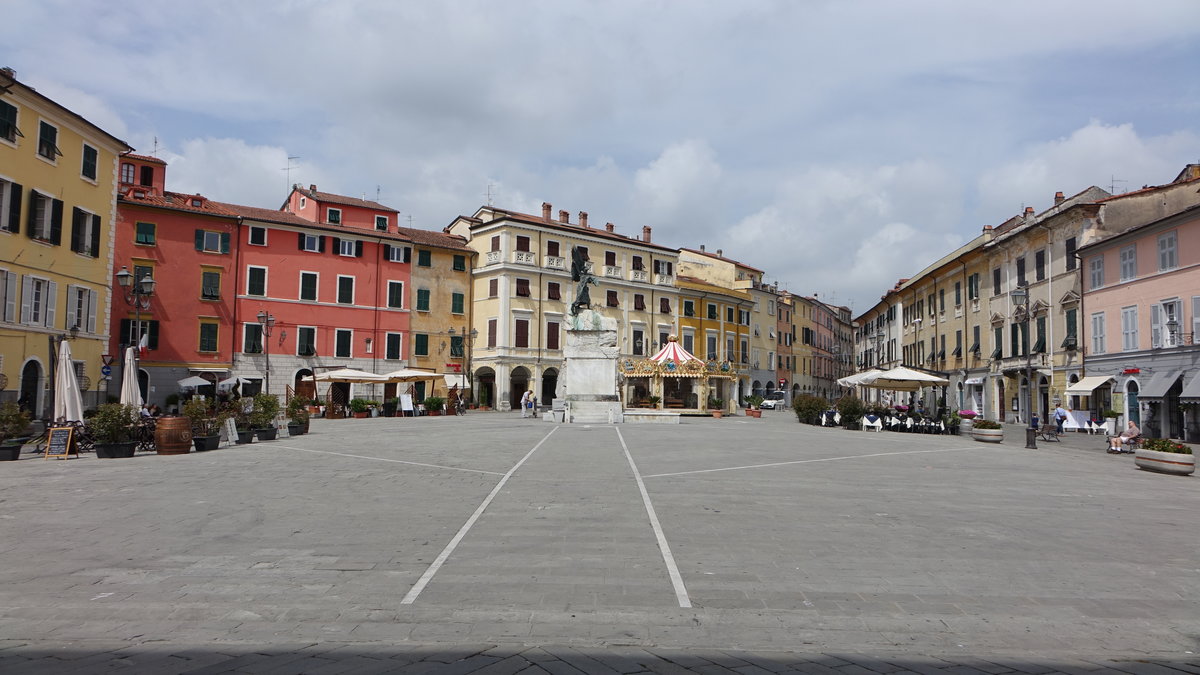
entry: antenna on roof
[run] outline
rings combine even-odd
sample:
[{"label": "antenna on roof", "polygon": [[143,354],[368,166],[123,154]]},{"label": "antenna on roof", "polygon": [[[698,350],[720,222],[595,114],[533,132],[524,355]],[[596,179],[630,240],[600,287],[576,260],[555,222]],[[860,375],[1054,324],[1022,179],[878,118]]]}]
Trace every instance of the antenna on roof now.
[{"label": "antenna on roof", "polygon": [[489,207],[493,206],[493,191],[494,183],[489,182],[485,193],[487,204]]},{"label": "antenna on roof", "polygon": [[374,201],[378,202],[380,198],[381,194],[381,186],[377,184],[376,189],[376,200]]},{"label": "antenna on roof", "polygon": [[152,156],[153,156],[157,157],[158,145],[159,145],[157,136],[154,136],[153,143],[153,148]]},{"label": "antenna on roof", "polygon": [[1110,194],[1116,194],[1115,184],[1119,182],[1120,183],[1128,183],[1128,180],[1116,179],[1110,173]]},{"label": "antenna on roof", "polygon": [[406,215],[410,230],[413,226],[413,223],[414,217],[410,214]]},{"label": "antenna on roof", "polygon": [[280,170],[284,170],[286,173],[287,184],[286,185],[287,188],[291,188],[292,184],[290,180],[290,171],[292,167],[292,161],[300,159],[300,156],[287,156],[287,166]]}]

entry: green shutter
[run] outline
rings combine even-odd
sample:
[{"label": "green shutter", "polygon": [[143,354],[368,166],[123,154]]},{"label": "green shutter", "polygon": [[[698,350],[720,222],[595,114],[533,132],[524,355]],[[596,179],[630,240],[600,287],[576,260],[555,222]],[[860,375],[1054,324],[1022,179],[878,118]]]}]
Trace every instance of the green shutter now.
[{"label": "green shutter", "polygon": [[414,353],[417,355],[424,356],[428,355],[428,335],[424,334],[414,334]]},{"label": "green shutter", "polygon": [[196,229],[194,234],[195,238],[195,250],[202,251],[204,247],[204,231],[200,229]]},{"label": "green shutter", "polygon": [[417,297],[417,311],[429,311],[430,307],[430,291],[427,289],[419,289]]},{"label": "green shutter", "polygon": [[457,314],[462,314],[464,311],[464,294],[460,293],[454,293],[452,296],[452,313]]},{"label": "green shutter", "polygon": [[230,241],[231,237],[230,233],[226,232],[222,232],[220,235],[220,252],[223,254],[228,254],[230,251]]}]

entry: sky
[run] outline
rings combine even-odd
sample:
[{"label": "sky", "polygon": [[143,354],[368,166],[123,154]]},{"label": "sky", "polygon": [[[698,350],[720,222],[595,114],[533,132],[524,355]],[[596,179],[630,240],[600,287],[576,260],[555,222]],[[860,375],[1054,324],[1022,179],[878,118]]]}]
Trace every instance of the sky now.
[{"label": "sky", "polygon": [[248,205],[278,209],[293,182],[381,202],[400,211],[402,224],[436,231],[487,204],[540,215],[542,202],[636,237],[651,225],[655,244],[713,250],[762,270],[767,281],[862,313],[896,282],[1028,207],[1048,209],[1057,190],[1070,195],[1095,185],[1118,192],[1171,181],[1187,162],[1200,162],[1200,6],[1195,0],[1158,0],[1142,4],[1101,0],[966,2],[959,0],[645,0],[637,1],[223,0],[138,3],[91,0],[0,0],[0,65],[15,69],[17,77],[136,148],[168,161],[167,189]]}]

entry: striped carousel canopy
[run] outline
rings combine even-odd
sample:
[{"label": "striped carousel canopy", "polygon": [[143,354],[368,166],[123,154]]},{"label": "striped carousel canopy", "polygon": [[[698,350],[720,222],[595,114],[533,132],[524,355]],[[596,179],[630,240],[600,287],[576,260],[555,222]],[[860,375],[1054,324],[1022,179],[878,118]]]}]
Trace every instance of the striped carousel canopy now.
[{"label": "striped carousel canopy", "polygon": [[675,336],[670,336],[667,343],[663,346],[661,350],[650,358],[650,360],[659,363],[664,363],[669,361],[673,361],[678,364],[682,364],[691,361],[702,362],[701,360],[688,352],[681,346],[679,345]]}]

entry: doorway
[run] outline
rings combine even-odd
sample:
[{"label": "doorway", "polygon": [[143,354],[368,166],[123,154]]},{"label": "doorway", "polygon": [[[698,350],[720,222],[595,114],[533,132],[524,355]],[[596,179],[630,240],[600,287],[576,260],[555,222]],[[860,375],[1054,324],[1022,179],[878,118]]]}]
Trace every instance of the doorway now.
[{"label": "doorway", "polygon": [[530,375],[529,371],[524,367],[518,367],[511,370],[509,390],[510,405],[513,410],[520,410],[520,402],[522,394],[530,389],[529,385]]},{"label": "doorway", "polygon": [[1135,380],[1131,380],[1126,383],[1126,388],[1127,410],[1128,408],[1127,418],[1141,429],[1142,423],[1140,412],[1140,405],[1138,400],[1140,388]]},{"label": "doorway", "polygon": [[30,360],[23,368],[20,384],[18,402],[19,406],[26,411],[35,419],[40,419],[42,398],[39,394],[42,390],[42,373],[41,364],[34,360]]},{"label": "doorway", "polygon": [[541,387],[541,393],[539,401],[540,405],[548,406],[552,406],[553,402],[556,397],[558,370],[551,368],[543,372]]}]

